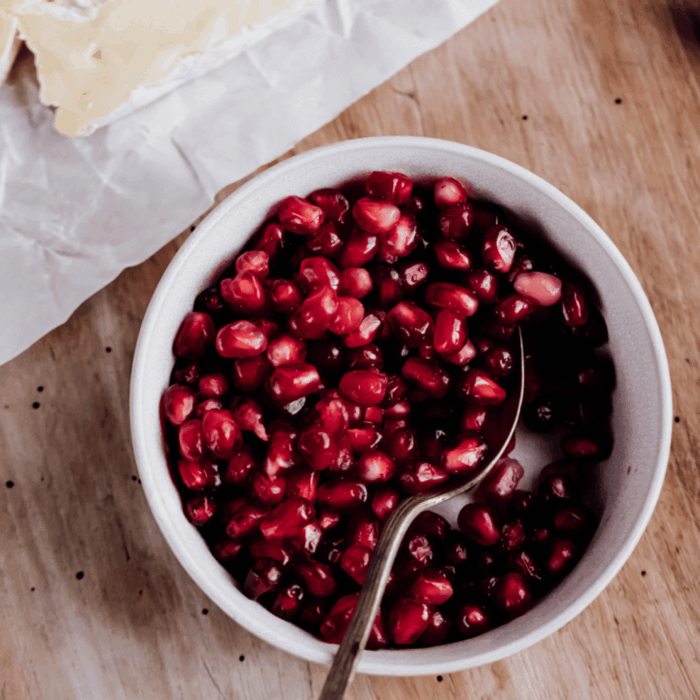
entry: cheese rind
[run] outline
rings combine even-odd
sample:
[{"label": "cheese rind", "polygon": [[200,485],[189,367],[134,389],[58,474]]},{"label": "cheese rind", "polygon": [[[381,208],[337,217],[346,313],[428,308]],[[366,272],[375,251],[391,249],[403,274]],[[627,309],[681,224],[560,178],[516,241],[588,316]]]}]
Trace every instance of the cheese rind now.
[{"label": "cheese rind", "polygon": [[43,0],[18,0],[14,7],[22,36],[36,58],[41,102],[57,107],[55,126],[61,132],[70,136],[90,134],[96,128],[151,102],[183,83],[212,70],[247,47],[297,18],[322,0],[185,0],[107,0],[99,3],[94,0],[61,0],[57,3],[48,3]]},{"label": "cheese rind", "polygon": [[6,15],[0,11],[0,85],[5,81],[11,69],[18,52],[21,46],[21,40],[18,29],[18,21],[16,17]]}]

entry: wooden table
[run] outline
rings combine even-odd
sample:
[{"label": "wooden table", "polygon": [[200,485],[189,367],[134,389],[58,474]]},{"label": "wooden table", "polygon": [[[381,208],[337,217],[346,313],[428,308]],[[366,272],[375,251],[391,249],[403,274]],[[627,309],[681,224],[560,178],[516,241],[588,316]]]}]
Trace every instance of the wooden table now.
[{"label": "wooden table", "polygon": [[[510,158],[558,186],[593,216],[627,257],[649,296],[666,342],[675,389],[676,431],[665,487],[648,529],[628,563],[600,597],[570,624],[534,647],[498,663],[449,676],[406,679],[358,677],[349,697],[385,700],[529,699],[700,698],[700,521],[698,456],[700,361],[697,310],[700,305],[700,178],[697,164],[700,153],[700,9],[697,0],[505,0],[439,48],[422,57],[293,149],[295,153],[344,139],[385,134],[427,135],[460,141]],[[257,640],[214,607],[180,567],[156,527],[136,476],[128,428],[128,391],[131,360],[143,313],[161,275],[188,231],[141,265],[128,270],[83,305],[62,325],[0,371],[0,700],[265,699],[314,700],[326,672]]]}]

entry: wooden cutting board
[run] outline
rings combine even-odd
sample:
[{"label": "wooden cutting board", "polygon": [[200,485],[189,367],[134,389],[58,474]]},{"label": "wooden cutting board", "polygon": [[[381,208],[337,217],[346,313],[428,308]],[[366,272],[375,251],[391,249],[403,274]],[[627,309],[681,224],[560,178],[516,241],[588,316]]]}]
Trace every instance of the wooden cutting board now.
[{"label": "wooden cutting board", "polygon": [[[626,566],[600,597],[570,624],[534,647],[492,665],[446,676],[407,679],[358,677],[349,696],[354,700],[561,699],[700,698],[700,495],[698,466],[700,386],[700,213],[700,9],[697,0],[559,0],[505,0],[440,47],[422,57],[297,146],[292,153],[349,138],[394,134],[424,135],[460,141],[510,158],[556,185],[594,217],[622,251],[642,282],[656,313],[669,355],[677,416],[669,470],[658,507],[645,534]],[[258,641],[211,604],[174,559],[153,520],[136,475],[128,427],[128,376],[140,323],[155,285],[189,230],[138,267],[129,269],[78,309],[68,321],[0,370],[0,700],[234,699],[315,700],[326,671]]]}]

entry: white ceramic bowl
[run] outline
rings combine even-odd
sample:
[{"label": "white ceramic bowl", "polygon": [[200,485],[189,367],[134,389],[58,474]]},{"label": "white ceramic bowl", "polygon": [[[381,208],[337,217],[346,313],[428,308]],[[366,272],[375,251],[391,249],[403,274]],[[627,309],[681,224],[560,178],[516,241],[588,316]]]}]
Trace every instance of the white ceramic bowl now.
[{"label": "white ceramic bowl", "polygon": [[670,447],[672,412],[670,377],[662,340],[652,311],[638,280],[616,247],[592,219],[562,193],[532,173],[497,156],[456,143],[425,138],[391,137],[349,141],[308,152],[279,164],[248,182],[215,209],[198,227],[172,261],[155,291],[142,326],[134,358],[131,387],[131,422],[134,450],[145,493],[157,522],[177,558],[203,591],[235,621],[271,644],[313,662],[330,663],[334,648],[275,616],[244,596],[211,554],[196,529],[187,522],[165,460],[159,421],[159,400],[173,367],[172,341],[185,313],[191,310],[195,296],[217,276],[279,200],[291,194],[303,196],[320,187],[328,187],[373,170],[397,170],[415,178],[451,175],[471,181],[480,196],[500,203],[525,220],[534,221],[548,241],[588,275],[599,294],[610,335],[609,348],[616,365],[617,384],[613,399],[614,451],[598,475],[601,522],[587,551],[573,572],[526,615],[476,638],[428,649],[369,651],[362,655],[359,672],[403,676],[450,672],[499,660],[542,639],[575,617],[601,592],[628,559],[650,518],[662,485]]}]

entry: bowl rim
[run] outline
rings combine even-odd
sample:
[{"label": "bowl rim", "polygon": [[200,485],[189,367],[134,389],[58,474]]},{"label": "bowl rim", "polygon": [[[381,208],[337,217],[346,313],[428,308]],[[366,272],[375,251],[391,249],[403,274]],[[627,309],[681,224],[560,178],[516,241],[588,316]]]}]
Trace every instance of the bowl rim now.
[{"label": "bowl rim", "polygon": [[[410,136],[388,136],[356,139],[320,147],[295,156],[271,167],[238,188],[205,217],[169,263],[154,292],[143,320],[134,353],[130,387],[131,434],[134,453],[148,503],[160,530],[179,562],[201,589],[235,621],[260,638],[276,647],[309,661],[329,664],[335,646],[319,641],[317,653],[289,649],[275,632],[246,612],[234,606],[213,587],[198,569],[198,564],[184,545],[166,514],[154,485],[147,476],[149,460],[144,401],[145,376],[154,323],[166,299],[167,291],[195,248],[242,199],[288,170],[309,166],[319,160],[359,149],[386,148],[423,148],[434,153],[445,152],[464,156],[505,171],[537,189],[578,220],[605,251],[624,279],[642,315],[649,337],[660,387],[661,426],[654,474],[637,520],[616,556],[594,582],[558,615],[519,638],[488,651],[450,661],[418,663],[413,659],[401,661],[404,650],[363,653],[358,670],[366,674],[407,676],[453,672],[493,662],[525,649],[555,632],[579,614],[603,591],[629,558],[647,526],[661,492],[670,453],[673,413],[670,373],[662,337],[653,311],[640,283],[629,264],[612,241],[587,213],[555,187],[525,168],[497,155],[460,143],[434,138]],[[376,658],[380,653],[384,660]]]}]

